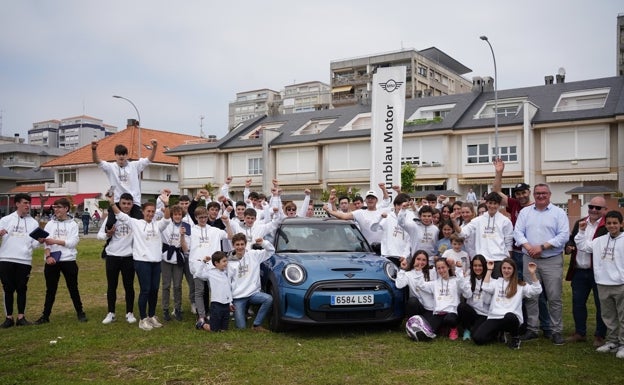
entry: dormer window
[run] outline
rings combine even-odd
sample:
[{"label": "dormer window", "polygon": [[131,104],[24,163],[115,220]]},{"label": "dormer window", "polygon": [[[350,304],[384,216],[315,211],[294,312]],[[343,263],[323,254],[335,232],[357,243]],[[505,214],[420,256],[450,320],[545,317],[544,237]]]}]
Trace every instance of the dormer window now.
[{"label": "dormer window", "polygon": [[371,113],[363,113],[356,115],[353,119],[340,129],[340,131],[362,130],[367,129],[372,129],[372,122]]},{"label": "dormer window", "polygon": [[318,134],[322,132],[337,119],[326,119],[312,120],[308,121],[305,125],[293,133],[292,135],[309,135]]},{"label": "dormer window", "polygon": [[610,89],[611,88],[604,88],[600,89],[586,90],[562,93],[557,103],[553,109],[553,112],[573,111],[591,109],[603,108],[606,102]]},{"label": "dormer window", "polygon": [[266,129],[272,129],[276,130],[280,128],[285,123],[283,122],[277,122],[275,123],[271,123],[263,124],[259,126],[256,127],[247,134],[240,137],[241,140],[257,139],[262,137],[263,130]]},{"label": "dormer window", "polygon": [[493,100],[488,101],[484,104],[480,110],[474,117],[474,119],[494,118],[495,114],[495,104],[497,104],[496,109],[498,117],[514,116],[518,114],[523,104],[523,102],[527,100],[526,98],[517,98],[513,99],[502,99],[497,101],[497,103]]}]

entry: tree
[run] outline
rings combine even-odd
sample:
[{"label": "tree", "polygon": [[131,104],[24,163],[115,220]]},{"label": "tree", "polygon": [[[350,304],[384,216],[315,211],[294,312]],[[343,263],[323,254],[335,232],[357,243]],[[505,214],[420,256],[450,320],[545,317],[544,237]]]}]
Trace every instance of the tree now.
[{"label": "tree", "polygon": [[404,163],[401,168],[401,191],[407,193],[413,192],[414,186],[413,186],[415,179],[417,171],[415,167],[408,163]]},{"label": "tree", "polygon": [[[355,196],[359,195],[359,189],[345,186],[341,185],[335,185],[337,186],[332,186],[330,190],[335,188],[337,197],[345,196],[349,197],[351,202]],[[322,202],[327,202],[329,198],[330,192],[329,190],[323,190],[320,198]]]}]

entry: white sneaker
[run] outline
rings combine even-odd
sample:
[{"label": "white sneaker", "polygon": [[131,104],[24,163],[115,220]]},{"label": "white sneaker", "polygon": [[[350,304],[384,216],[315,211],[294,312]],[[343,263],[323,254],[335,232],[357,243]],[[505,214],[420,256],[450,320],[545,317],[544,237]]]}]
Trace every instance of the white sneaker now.
[{"label": "white sneaker", "polygon": [[197,314],[197,312],[196,305],[193,303],[191,303],[191,313],[193,314]]},{"label": "white sneaker", "polygon": [[620,347],[617,352],[616,354],[616,358],[624,359],[624,347]]},{"label": "white sneaker", "polygon": [[158,320],[156,316],[152,316],[154,317],[150,317],[146,318],[151,326],[154,328],[159,328],[163,326]]},{"label": "white sneaker", "polygon": [[596,352],[603,353],[613,353],[617,351],[618,349],[618,345],[612,342],[608,342],[603,345],[597,348],[596,351]]},{"label": "white sneaker", "polygon": [[132,312],[128,312],[126,315],[126,321],[130,324],[137,322],[137,320]]},{"label": "white sneaker", "polygon": [[105,318],[103,319],[102,324],[109,324],[116,320],[115,313],[109,312]]},{"label": "white sneaker", "polygon": [[153,328],[150,322],[149,323],[149,318],[144,318],[139,321],[139,328],[143,330],[149,331],[153,329]]}]

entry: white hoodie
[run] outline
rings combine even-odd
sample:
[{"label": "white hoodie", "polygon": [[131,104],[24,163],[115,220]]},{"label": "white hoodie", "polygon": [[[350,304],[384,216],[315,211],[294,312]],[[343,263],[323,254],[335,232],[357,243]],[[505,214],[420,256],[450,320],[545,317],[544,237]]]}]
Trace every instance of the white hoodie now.
[{"label": "white hoodie", "polygon": [[587,252],[592,253],[595,282],[600,285],[607,285],[611,286],[624,285],[624,233],[621,233],[613,239],[609,233],[588,242],[585,235],[585,231],[579,231],[574,240],[578,249]]},{"label": "white hoodie", "polygon": [[61,257],[58,262],[74,261],[76,260],[77,252],[76,247],[79,241],[79,231],[77,223],[71,218],[67,218],[64,220],[59,220],[53,217],[53,219],[47,223],[44,230],[48,232],[49,234],[48,238],[65,241],[65,246],[55,244],[46,246],[46,250],[49,248],[51,253],[58,251],[61,251]]},{"label": "white hoodie", "polygon": [[0,228],[8,231],[2,238],[2,243],[0,246],[0,261],[5,262],[10,262],[28,265],[32,265],[32,250],[39,246],[39,242],[29,237],[30,232],[39,226],[35,219],[28,215],[20,218],[16,211],[11,214],[0,218]]},{"label": "white hoodie", "polygon": [[260,264],[271,257],[275,250],[274,246],[269,242],[265,240],[262,244],[263,250],[246,250],[244,255],[241,259],[233,258],[228,261],[228,274],[232,281],[232,295],[234,299],[250,297],[253,294],[260,291],[261,287],[260,278]]}]

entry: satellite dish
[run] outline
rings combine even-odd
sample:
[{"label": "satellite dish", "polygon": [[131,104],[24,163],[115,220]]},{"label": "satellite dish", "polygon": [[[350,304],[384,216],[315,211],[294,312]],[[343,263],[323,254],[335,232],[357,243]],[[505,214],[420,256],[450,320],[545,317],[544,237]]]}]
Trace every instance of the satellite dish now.
[{"label": "satellite dish", "polygon": [[565,68],[561,67],[558,70],[558,75],[563,76],[567,75],[566,74]]}]

